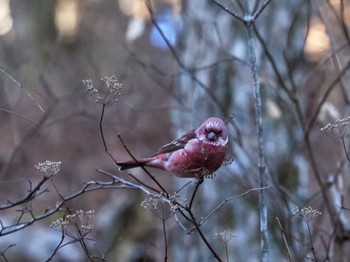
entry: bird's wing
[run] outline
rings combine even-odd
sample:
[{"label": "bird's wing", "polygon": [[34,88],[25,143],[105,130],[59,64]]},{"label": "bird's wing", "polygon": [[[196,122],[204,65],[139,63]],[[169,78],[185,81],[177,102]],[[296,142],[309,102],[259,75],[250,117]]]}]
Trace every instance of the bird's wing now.
[{"label": "bird's wing", "polygon": [[153,156],[164,153],[167,153],[175,151],[179,149],[183,149],[188,142],[190,140],[196,137],[195,130],[194,128],[193,130],[180,137],[173,141],[161,147]]}]

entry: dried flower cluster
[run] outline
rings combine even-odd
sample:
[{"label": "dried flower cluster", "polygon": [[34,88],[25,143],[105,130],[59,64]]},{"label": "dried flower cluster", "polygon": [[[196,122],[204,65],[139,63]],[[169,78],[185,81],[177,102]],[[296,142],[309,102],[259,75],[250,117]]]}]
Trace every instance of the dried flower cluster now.
[{"label": "dried flower cluster", "polygon": [[[141,206],[146,209],[156,210],[158,208],[158,204],[165,201],[164,196],[160,194],[153,194],[149,197],[142,201]],[[180,197],[176,192],[174,195],[170,195],[168,200],[170,200],[170,207],[171,212],[176,213],[178,210],[180,208],[187,205],[187,199],[184,199]],[[168,202],[169,204],[169,201],[167,201]]]},{"label": "dried flower cluster", "polygon": [[37,166],[36,164],[35,166],[39,171],[43,172],[49,177],[51,177],[57,174],[60,170],[60,168],[61,162],[57,162],[49,161],[48,160],[42,163],[39,162]]},{"label": "dried flower cluster", "polygon": [[187,199],[183,198],[181,198],[179,194],[175,193],[169,197],[171,202],[171,207],[170,205],[171,212],[175,213],[182,207],[187,206],[188,202]]},{"label": "dried flower cluster", "polygon": [[294,209],[292,213],[293,216],[297,215],[301,218],[308,222],[309,221],[310,221],[315,217],[320,216],[322,213],[319,211],[310,207],[304,207],[301,209],[299,209],[298,207]]},{"label": "dried flower cluster", "polygon": [[85,212],[82,210],[77,210],[74,214],[68,215],[67,216],[67,220],[72,220],[70,221],[76,222],[80,225],[82,229],[90,230],[93,229],[93,223],[92,225],[91,220],[94,216],[96,211],[92,210],[86,211]]},{"label": "dried flower cluster", "polygon": [[142,207],[146,209],[150,209],[154,210],[157,209],[158,205],[158,204],[162,199],[162,195],[158,194],[153,194],[148,198],[146,198],[146,199],[142,201],[141,206]]},{"label": "dried flower cluster", "polygon": [[69,224],[69,220],[68,222],[65,218],[60,218],[56,220],[52,222],[51,221],[50,227],[53,228],[62,228],[60,227],[65,226]]},{"label": "dried flower cluster", "polygon": [[63,227],[67,226],[71,224],[76,224],[80,226],[80,228],[86,231],[89,231],[93,229],[93,225],[91,221],[95,214],[94,210],[85,211],[81,210],[76,210],[75,213],[67,215],[52,222],[50,226],[52,228],[59,229],[59,231]]},{"label": "dried flower cluster", "polygon": [[228,243],[231,239],[235,237],[235,235],[233,233],[229,232],[228,233],[225,229],[225,231],[223,231],[219,233],[215,233],[213,236],[214,239],[217,239],[225,243]]},{"label": "dried flower cluster", "polygon": [[338,136],[343,137],[346,135],[348,127],[349,127],[350,123],[350,115],[349,117],[342,119],[337,119],[335,123],[333,124],[328,123],[327,125],[322,128],[321,129],[322,132],[328,132],[330,133],[340,135]]},{"label": "dried flower cluster", "polygon": [[103,104],[108,104],[112,102],[118,102],[119,97],[121,94],[122,88],[122,84],[119,82],[117,77],[113,75],[113,76],[110,77],[106,76],[100,79],[105,83],[105,87],[106,91],[105,93],[100,89],[95,88],[92,80],[91,79],[85,80],[82,81],[86,88],[86,92],[92,97],[93,97],[96,103]]}]

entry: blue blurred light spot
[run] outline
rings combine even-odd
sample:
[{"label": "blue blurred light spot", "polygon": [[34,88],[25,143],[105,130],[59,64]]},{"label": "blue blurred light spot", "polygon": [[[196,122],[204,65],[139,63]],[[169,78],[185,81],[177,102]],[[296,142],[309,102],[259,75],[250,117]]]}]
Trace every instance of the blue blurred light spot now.
[{"label": "blue blurred light spot", "polygon": [[[166,10],[156,18],[157,25],[162,32],[162,33],[172,47],[173,46],[175,45],[177,40],[177,37],[182,28],[182,22],[180,18],[180,17],[175,14],[170,10]],[[153,24],[150,34],[150,41],[152,46],[162,49],[168,49],[167,43],[165,41],[163,37],[156,26],[154,25]]]}]

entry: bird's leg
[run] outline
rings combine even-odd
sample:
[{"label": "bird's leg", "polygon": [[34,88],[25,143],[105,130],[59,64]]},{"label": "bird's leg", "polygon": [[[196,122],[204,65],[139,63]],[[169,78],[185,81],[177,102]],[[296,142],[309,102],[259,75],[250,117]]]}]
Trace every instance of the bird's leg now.
[{"label": "bird's leg", "polygon": [[199,176],[201,177],[196,178],[196,185],[198,186],[204,182],[204,176]]}]

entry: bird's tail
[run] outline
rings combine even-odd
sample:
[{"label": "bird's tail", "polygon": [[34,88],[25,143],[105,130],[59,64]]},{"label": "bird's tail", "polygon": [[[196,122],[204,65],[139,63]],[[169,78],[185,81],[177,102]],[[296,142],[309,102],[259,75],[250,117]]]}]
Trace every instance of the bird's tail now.
[{"label": "bird's tail", "polygon": [[120,171],[122,171],[133,168],[138,167],[144,166],[150,160],[148,159],[140,159],[142,160],[132,161],[134,160],[129,161],[121,162],[116,163],[116,165],[120,167]]}]

